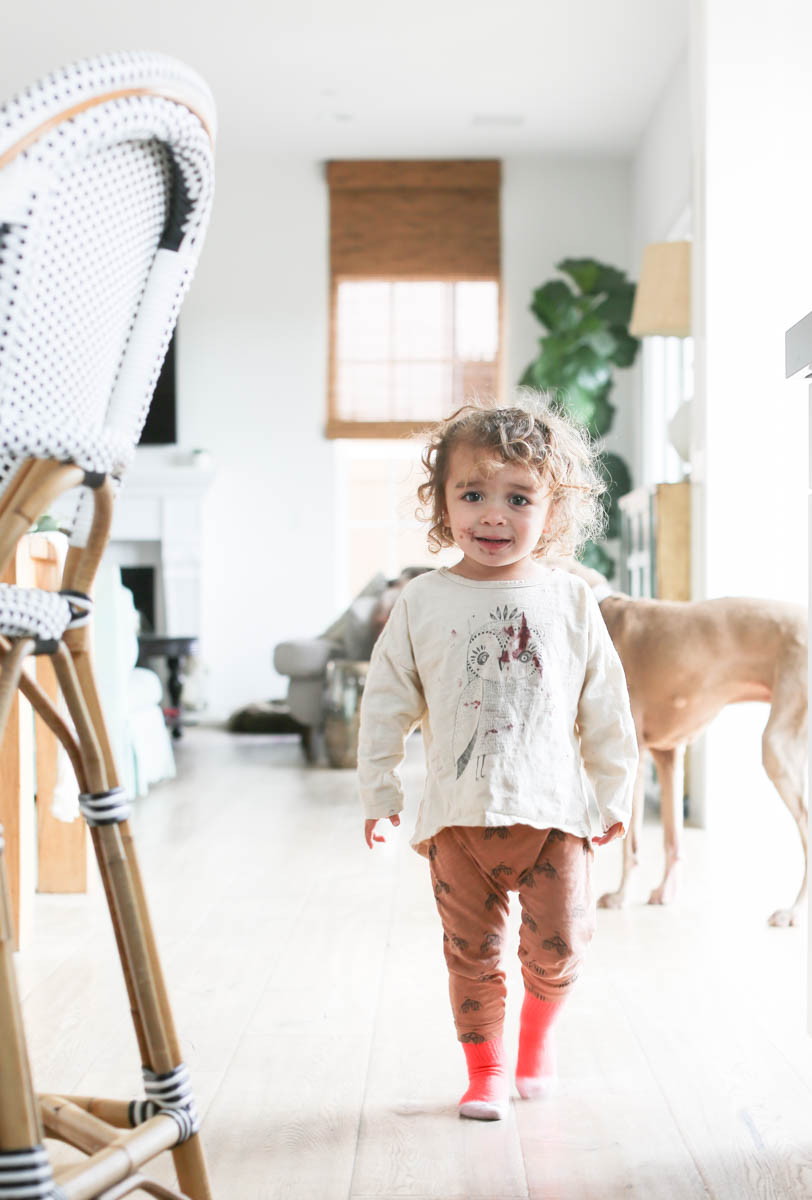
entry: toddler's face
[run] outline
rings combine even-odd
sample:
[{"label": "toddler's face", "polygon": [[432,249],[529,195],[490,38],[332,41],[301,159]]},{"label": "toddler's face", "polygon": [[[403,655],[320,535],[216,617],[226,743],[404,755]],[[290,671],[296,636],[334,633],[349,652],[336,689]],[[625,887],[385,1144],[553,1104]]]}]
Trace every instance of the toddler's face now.
[{"label": "toddler's face", "polygon": [[527,468],[495,458],[490,451],[460,442],[451,449],[445,488],[445,511],[455,544],[463,551],[464,559],[458,566],[461,573],[476,579],[517,579],[532,573],[531,555],[543,532],[552,508],[550,492],[544,483],[540,485]]}]

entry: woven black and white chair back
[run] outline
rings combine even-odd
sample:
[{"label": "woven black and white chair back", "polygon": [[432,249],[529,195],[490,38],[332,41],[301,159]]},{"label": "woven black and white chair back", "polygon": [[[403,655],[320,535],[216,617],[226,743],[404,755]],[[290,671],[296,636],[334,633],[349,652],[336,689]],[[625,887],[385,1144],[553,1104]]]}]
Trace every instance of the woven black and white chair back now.
[{"label": "woven black and white chair back", "polygon": [[[21,464],[32,457],[74,463],[89,473],[121,479],[134,452],[181,303],[196,263],[212,203],[214,108],[208,88],[192,71],[173,59],[150,53],[120,53],[67,66],[22,93],[0,110],[0,502]],[[73,505],[60,516],[75,545],[84,545],[89,505]]]}]

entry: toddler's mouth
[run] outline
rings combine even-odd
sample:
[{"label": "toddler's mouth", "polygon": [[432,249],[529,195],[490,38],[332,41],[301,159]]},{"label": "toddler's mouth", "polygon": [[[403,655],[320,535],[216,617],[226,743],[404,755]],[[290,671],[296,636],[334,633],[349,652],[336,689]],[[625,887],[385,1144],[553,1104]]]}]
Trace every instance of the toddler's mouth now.
[{"label": "toddler's mouth", "polygon": [[475,540],[479,543],[489,548],[501,548],[510,544],[511,538],[497,538],[475,535]]}]

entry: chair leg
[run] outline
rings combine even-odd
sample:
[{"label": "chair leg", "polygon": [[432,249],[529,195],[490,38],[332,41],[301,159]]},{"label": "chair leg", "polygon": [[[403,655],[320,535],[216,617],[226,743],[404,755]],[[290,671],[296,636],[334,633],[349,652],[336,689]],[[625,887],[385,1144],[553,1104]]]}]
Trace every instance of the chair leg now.
[{"label": "chair leg", "polygon": [[[43,1199],[51,1194],[51,1171],[43,1145],[43,1132],[28,1059],[13,956],[15,939],[6,872],[2,829],[0,825],[0,1082],[0,1195],[24,1195]],[[24,659],[35,648],[32,639],[20,639],[3,656],[0,680],[0,738],[4,730]]]},{"label": "chair leg", "polygon": [[[147,1086],[160,1090],[160,1078],[184,1070],[128,819],[113,822],[91,826],[93,841],[108,901],[128,991],[143,1067],[159,1078]],[[101,709],[86,640],[86,630],[76,630],[65,639],[71,649],[55,656],[54,662],[83,751],[88,750],[86,765],[89,793],[104,793],[119,786],[110,741]],[[199,1136],[196,1132],[172,1149],[180,1189],[193,1200],[211,1200],[211,1191]]]},{"label": "chair leg", "polygon": [[[31,1149],[42,1144],[42,1134],[37,1103],[33,1088],[23,1028],[13,955],[15,938],[5,867],[5,858],[0,825],[0,1080],[0,1152]],[[0,1184],[3,1172],[0,1168]]]}]

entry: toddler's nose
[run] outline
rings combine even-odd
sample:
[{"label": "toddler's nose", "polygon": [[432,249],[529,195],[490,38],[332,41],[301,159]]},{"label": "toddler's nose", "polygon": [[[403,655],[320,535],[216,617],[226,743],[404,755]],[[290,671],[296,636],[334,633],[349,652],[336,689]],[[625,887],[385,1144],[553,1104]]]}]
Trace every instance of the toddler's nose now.
[{"label": "toddler's nose", "polygon": [[505,515],[498,507],[493,506],[482,514],[481,519],[482,523],[489,525],[500,525],[505,524]]}]

